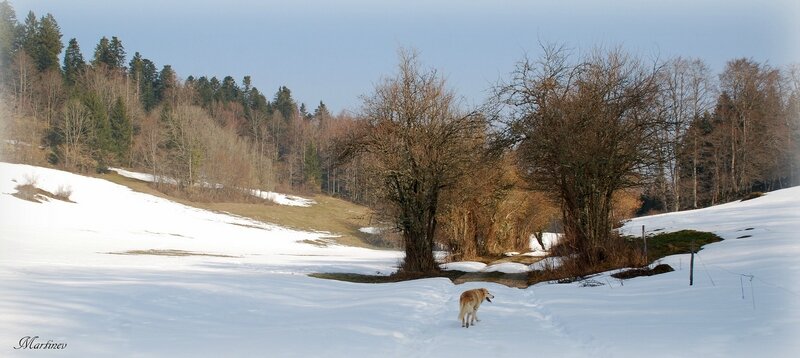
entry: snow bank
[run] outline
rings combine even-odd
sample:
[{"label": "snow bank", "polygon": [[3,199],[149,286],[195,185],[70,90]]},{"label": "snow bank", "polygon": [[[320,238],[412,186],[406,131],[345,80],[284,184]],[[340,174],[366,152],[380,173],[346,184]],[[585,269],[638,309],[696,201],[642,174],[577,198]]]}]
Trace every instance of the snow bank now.
[{"label": "snow bank", "polygon": [[439,265],[441,269],[446,270],[450,270],[466,272],[477,272],[481,271],[486,268],[486,264],[480,262],[468,261],[462,261],[456,262],[444,263]]}]

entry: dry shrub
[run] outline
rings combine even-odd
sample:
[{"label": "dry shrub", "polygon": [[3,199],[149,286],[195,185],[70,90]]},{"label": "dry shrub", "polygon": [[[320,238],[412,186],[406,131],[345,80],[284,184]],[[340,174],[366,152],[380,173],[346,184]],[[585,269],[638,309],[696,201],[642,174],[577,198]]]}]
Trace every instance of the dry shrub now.
[{"label": "dry shrub", "polygon": [[478,259],[484,256],[496,256],[508,251],[529,251],[531,235],[544,229],[558,213],[557,207],[542,193],[522,190],[518,188],[520,182],[510,158],[507,156],[496,162],[476,166],[474,173],[461,181],[457,187],[450,190],[444,198],[445,208],[438,218],[440,225],[438,236],[439,242],[448,249],[452,260]]},{"label": "dry shrub", "polygon": [[612,201],[611,219],[615,226],[620,228],[625,221],[634,217],[637,211],[642,206],[641,195],[642,194],[632,189],[622,190],[617,191],[613,194]]},{"label": "dry shrub", "polygon": [[67,185],[60,185],[56,191],[54,195],[55,198],[64,201],[71,201],[72,190],[71,186]]},{"label": "dry shrub", "polygon": [[573,282],[590,275],[624,267],[641,267],[648,264],[641,249],[618,235],[612,235],[601,247],[597,247],[594,253],[599,258],[593,264],[586,260],[582,259],[580,255],[574,254],[574,246],[566,236],[560,243],[550,250],[552,256],[562,256],[562,264],[557,267],[540,271],[532,271],[528,277],[528,283],[533,284],[546,281],[558,281],[562,283]]}]

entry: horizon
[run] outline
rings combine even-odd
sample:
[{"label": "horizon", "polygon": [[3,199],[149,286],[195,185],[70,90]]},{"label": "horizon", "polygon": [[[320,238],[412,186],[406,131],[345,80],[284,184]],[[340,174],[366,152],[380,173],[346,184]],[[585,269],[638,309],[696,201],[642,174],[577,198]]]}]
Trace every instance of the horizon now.
[{"label": "horizon", "polygon": [[[50,12],[60,24],[63,44],[76,37],[86,60],[90,60],[99,38],[117,36],[126,48],[126,64],[136,51],[160,68],[169,63],[183,81],[190,75],[222,78],[231,75],[240,86],[243,76],[250,75],[255,86],[270,99],[281,85],[289,88],[297,104],[304,103],[312,111],[321,100],[334,113],[359,110],[362,96],[371,93],[375,84],[396,71],[398,47],[418,49],[423,66],[437,69],[467,105],[474,106],[485,101],[493,84],[509,75],[516,63],[526,55],[535,58],[540,52],[539,43],[560,43],[579,52],[599,46],[618,46],[644,59],[661,60],[678,56],[703,59],[717,76],[728,61],[744,57],[779,68],[800,61],[800,4],[783,0],[764,4],[747,1],[714,1],[699,3],[684,0],[667,3],[634,0],[590,2],[571,0],[556,4],[510,0],[500,3],[483,0],[463,4],[452,1],[388,1],[377,4],[364,0],[349,0],[332,3],[319,0],[307,0],[288,4],[272,1],[238,0],[223,5],[213,1],[166,3],[147,0],[135,4],[89,0],[62,2],[30,0],[11,2],[21,23],[30,10],[40,17]],[[121,22],[117,14],[125,14]]]}]

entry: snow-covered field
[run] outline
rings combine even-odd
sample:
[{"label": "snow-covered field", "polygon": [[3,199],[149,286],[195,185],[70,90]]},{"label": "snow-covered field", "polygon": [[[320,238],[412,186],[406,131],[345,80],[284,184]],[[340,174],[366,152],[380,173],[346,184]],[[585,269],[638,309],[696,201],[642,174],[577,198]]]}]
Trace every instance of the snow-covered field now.
[{"label": "snow-covered field", "polygon": [[[429,279],[390,284],[357,284],[311,278],[304,273],[317,272],[389,273],[394,269],[402,253],[337,246],[318,247],[305,242],[325,239],[326,234],[295,231],[234,216],[200,210],[136,192],[110,182],[43,168],[0,163],[0,356],[28,356],[34,352],[14,349],[25,336],[39,336],[37,343],[67,343],[60,356],[174,356],[417,357],[486,356],[609,357],[789,357],[800,350],[800,210],[800,187],[770,193],[762,198],[700,210],[632,220],[623,230],[639,234],[643,224],[648,231],[690,228],[713,231],[726,240],[705,247],[696,258],[695,286],[688,286],[688,254],[665,258],[677,271],[620,282],[604,274],[593,277],[591,283],[541,284],[522,290],[489,283],[468,283],[455,286],[447,279]],[[465,330],[456,319],[458,296],[463,290],[487,286],[496,299],[481,306],[481,323]],[[59,187],[71,187],[73,204],[55,200],[38,204],[13,197],[15,186],[35,177],[38,187],[55,193]],[[194,253],[214,256],[122,255],[150,250],[154,253]]]}]

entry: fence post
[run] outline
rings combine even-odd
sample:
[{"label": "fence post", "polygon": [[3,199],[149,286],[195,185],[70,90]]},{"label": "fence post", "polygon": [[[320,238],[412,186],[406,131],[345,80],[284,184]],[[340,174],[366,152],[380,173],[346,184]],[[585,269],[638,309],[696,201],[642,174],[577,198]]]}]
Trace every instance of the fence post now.
[{"label": "fence post", "polygon": [[691,242],[691,250],[690,269],[690,279],[689,283],[691,287],[693,284],[693,275],[694,259],[694,255],[695,251],[694,246],[694,238]]},{"label": "fence post", "polygon": [[642,225],[642,237],[644,244],[644,253],[646,264],[649,264],[648,253],[647,244],[647,240],[645,234],[645,225]]}]

